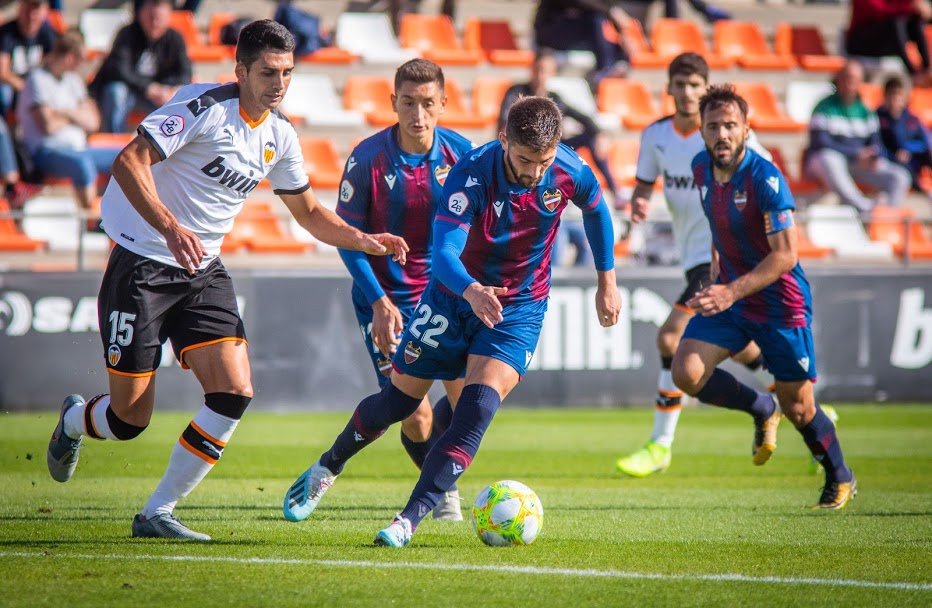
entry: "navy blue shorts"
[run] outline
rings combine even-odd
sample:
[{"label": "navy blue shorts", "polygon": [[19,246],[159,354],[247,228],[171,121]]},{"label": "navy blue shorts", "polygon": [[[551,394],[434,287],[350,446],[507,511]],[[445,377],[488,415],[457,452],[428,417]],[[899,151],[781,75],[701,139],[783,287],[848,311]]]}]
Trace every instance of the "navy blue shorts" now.
[{"label": "navy blue shorts", "polygon": [[736,354],[745,348],[751,340],[758,344],[765,360],[767,368],[777,381],[786,382],[796,382],[804,380],[813,380],[817,379],[816,358],[811,329],[808,324],[804,327],[792,328],[779,327],[773,324],[759,323],[742,318],[730,310],[708,317],[697,315],[691,318],[681,339],[691,339],[713,344],[728,350],[732,354]]},{"label": "navy blue shorts", "polygon": [[523,376],[526,372],[536,348],[547,307],[547,300],[509,305],[503,308],[503,321],[490,330],[474,313],[468,302],[461,297],[450,294],[431,283],[424,293],[403,333],[398,351],[393,360],[394,366],[399,372],[423,379],[453,380],[464,376],[468,355],[482,355],[505,362]]},{"label": "navy blue shorts", "polygon": [[[355,313],[366,348],[372,362],[380,388],[385,386],[391,373],[392,365],[391,357],[384,357],[373,342],[371,332],[372,328],[373,310],[359,289],[352,289],[352,299]],[[403,326],[407,326],[415,306],[404,306],[399,308],[403,322]]]}]

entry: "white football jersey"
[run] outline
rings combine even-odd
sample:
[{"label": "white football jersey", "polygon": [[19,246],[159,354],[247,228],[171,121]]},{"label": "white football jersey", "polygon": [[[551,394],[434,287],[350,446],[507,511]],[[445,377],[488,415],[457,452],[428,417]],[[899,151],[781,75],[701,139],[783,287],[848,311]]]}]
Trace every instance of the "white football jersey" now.
[{"label": "white football jersey", "polygon": [[[149,141],[162,160],[151,167],[159,198],[180,223],[199,237],[207,253],[200,267],[204,267],[218,255],[224,235],[232,229],[234,218],[241,210],[247,195],[267,176],[276,194],[298,194],[310,188],[297,135],[289,121],[277,111],[268,112],[256,123],[240,110],[238,85],[201,84],[184,86],[169,103],[150,114],[139,127],[138,132]],[[101,200],[102,224],[109,237],[116,243],[137,254],[168,265],[180,267],[168,248],[164,237],[139,215],[112,177]]]},{"label": "white football jersey", "polygon": [[[649,125],[642,133],[637,162],[636,176],[639,181],[653,184],[659,176],[664,179],[663,190],[671,215],[674,239],[679,247],[681,266],[688,270],[698,265],[711,263],[711,231],[703,211],[699,194],[693,182],[692,171],[692,159],[706,147],[698,129],[686,134],[679,132],[674,125],[673,116],[667,116]],[[747,145],[769,160],[771,156],[760,144],[752,130],[748,138]]]}]

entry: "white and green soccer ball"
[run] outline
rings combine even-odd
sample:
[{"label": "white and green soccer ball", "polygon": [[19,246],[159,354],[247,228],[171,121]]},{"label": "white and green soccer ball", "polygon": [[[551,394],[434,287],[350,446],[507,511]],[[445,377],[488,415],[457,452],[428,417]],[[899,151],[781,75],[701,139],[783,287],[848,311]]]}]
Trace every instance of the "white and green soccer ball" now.
[{"label": "white and green soccer ball", "polygon": [[525,485],[516,481],[506,480],[494,483],[484,488],[478,495],[472,510],[473,525],[479,538],[488,546],[530,545],[536,538],[543,526],[543,506],[535,492]]}]

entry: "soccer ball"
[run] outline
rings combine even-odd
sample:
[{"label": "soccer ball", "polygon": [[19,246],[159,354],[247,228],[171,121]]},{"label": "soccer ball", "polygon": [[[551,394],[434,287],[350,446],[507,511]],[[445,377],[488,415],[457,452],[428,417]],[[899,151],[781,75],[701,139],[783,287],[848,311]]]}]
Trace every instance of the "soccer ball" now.
[{"label": "soccer ball", "polygon": [[516,481],[507,480],[494,483],[484,488],[478,495],[472,510],[473,525],[479,538],[489,546],[528,545],[535,540],[542,527],[543,519],[543,507],[536,493],[525,485]]}]

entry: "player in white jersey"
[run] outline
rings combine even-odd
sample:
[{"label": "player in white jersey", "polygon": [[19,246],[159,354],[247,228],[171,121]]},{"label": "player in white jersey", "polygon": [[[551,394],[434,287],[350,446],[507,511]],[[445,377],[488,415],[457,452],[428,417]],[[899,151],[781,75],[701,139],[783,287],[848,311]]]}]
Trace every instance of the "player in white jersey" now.
[{"label": "player in white jersey", "polygon": [[62,483],[70,479],[75,469],[82,438],[130,440],[147,427],[154,407],[155,375],[164,341],[168,338],[182,367],[191,369],[205,392],[204,404],[176,443],[163,478],[145,506],[132,522],[132,536],[209,540],[210,536],[191,530],[172,514],[177,502],[192,491],[217,462],[253,395],[245,334],[230,277],[218,256],[222,241],[250,191],[266,176],[299,224],[325,243],[378,255],[390,254],[403,264],[407,247],[402,238],[388,234],[368,235],[352,227],[319,204],[309,187],[295,130],[277,110],[291,80],[295,42],[288,30],[272,20],[249,23],[241,32],[236,52],[236,84],[188,86],[143,121],[137,136],[118,156],[102,204],[103,227],[116,244],[109,260],[98,299],[98,315],[111,391],[87,401],[75,394],[66,398],[48,448],[47,461],[51,476]]},{"label": "player in white jersey", "polygon": [[[657,177],[663,177],[664,194],[672,219],[674,239],[679,247],[681,264],[685,271],[687,285],[658,332],[657,344],[661,360],[653,430],[650,440],[640,449],[616,462],[619,471],[634,477],[644,477],[667,468],[671,463],[673,439],[681,408],[683,394],[674,384],[671,375],[672,359],[689,319],[695,313],[685,304],[688,299],[711,283],[711,231],[692,178],[692,159],[706,148],[700,133],[699,99],[707,91],[709,71],[706,61],[699,54],[686,52],[674,58],[668,66],[669,83],[667,89],[675,102],[676,113],[652,123],[642,133],[636,171],[637,182],[631,199],[631,219],[636,224],[646,219],[651,194]],[[753,371],[762,369],[763,361],[759,348],[753,342],[734,358]],[[769,160],[770,154],[758,143],[752,131],[747,144]]]}]

